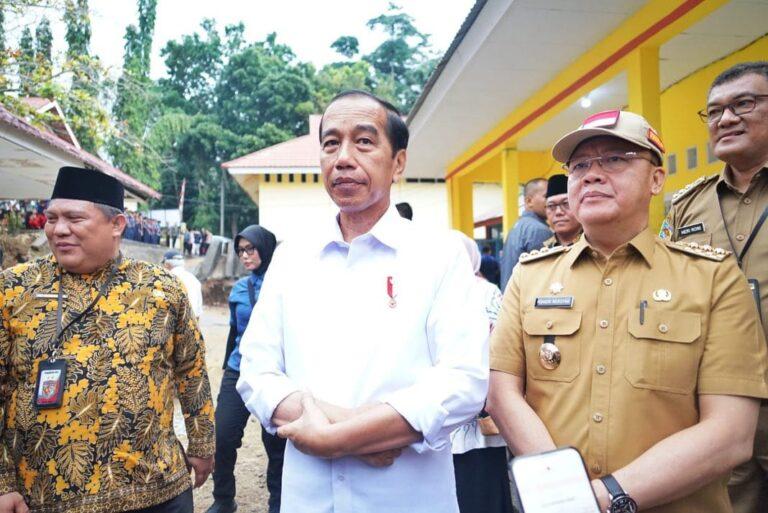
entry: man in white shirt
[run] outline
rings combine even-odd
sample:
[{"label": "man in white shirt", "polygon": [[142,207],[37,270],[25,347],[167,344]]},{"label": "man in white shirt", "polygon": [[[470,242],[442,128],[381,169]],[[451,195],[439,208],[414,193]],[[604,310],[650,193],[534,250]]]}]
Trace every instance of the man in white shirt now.
[{"label": "man in white shirt", "polygon": [[367,93],[353,91],[339,94],[326,109],[321,124],[321,172],[326,190],[341,212],[322,232],[309,234],[302,240],[284,242],[277,250],[241,344],[241,375],[237,387],[247,407],[267,429],[288,438],[283,474],[282,513],[458,513],[450,445],[450,431],[473,418],[481,408],[487,392],[488,365],[487,324],[481,304],[470,300],[474,277],[466,254],[456,239],[424,231],[400,217],[390,202],[390,187],[402,177],[405,166],[408,131],[395,107]]},{"label": "man in white shirt", "polygon": [[170,250],[165,253],[163,259],[163,266],[173,274],[178,277],[187,293],[195,317],[199,319],[202,314],[203,308],[202,287],[200,281],[189,271],[184,268],[184,258],[178,251]]}]

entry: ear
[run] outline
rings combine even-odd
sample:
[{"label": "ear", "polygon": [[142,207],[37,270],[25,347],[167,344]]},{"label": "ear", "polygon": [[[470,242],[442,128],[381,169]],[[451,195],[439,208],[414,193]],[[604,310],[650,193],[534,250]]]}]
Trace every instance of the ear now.
[{"label": "ear", "polygon": [[404,173],[406,165],[407,158],[405,149],[401,149],[396,153],[394,160],[394,165],[395,167],[392,180],[393,183],[397,183],[402,177]]},{"label": "ear", "polygon": [[653,196],[659,195],[662,191],[667,175],[666,171],[663,167],[657,166],[652,169],[650,179],[651,183],[651,187],[650,189]]},{"label": "ear", "polygon": [[120,238],[125,230],[127,223],[127,219],[125,214],[119,214],[114,217],[111,221],[112,225],[113,236]]}]

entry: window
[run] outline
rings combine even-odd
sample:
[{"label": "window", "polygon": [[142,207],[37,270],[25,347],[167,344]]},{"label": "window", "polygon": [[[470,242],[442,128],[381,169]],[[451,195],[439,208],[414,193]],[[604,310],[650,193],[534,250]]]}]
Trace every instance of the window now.
[{"label": "window", "polygon": [[265,182],[268,183],[270,182],[270,175],[268,174],[263,175],[265,176]]},{"label": "window", "polygon": [[302,173],[301,176],[301,183],[306,183],[307,179],[307,177],[306,173]]},{"label": "window", "polygon": [[291,172],[288,176],[289,182],[292,183],[294,182],[294,174],[292,173]]},{"label": "window", "polygon": [[668,173],[671,175],[676,173],[677,169],[677,165],[676,154],[673,153],[668,155],[667,159],[667,163]]},{"label": "window", "polygon": [[698,166],[698,162],[697,147],[694,146],[686,150],[687,162],[687,169],[691,170],[696,168]]},{"label": "window", "polygon": [[282,182],[282,174],[279,173],[275,176],[277,176],[277,182],[280,183]]},{"label": "window", "polygon": [[313,183],[318,183],[319,179],[319,178],[318,174],[314,174],[313,177]]}]

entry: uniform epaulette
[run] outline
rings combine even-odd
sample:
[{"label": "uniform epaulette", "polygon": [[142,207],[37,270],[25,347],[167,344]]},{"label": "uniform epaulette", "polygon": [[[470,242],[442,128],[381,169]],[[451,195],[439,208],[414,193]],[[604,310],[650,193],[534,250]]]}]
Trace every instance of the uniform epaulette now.
[{"label": "uniform epaulette", "polygon": [[543,258],[562,253],[570,250],[570,246],[557,246],[552,248],[544,247],[537,250],[535,249],[530,252],[525,252],[520,255],[519,262],[523,264],[542,259]]},{"label": "uniform epaulette", "polygon": [[722,248],[715,248],[709,245],[701,245],[695,242],[685,242],[679,241],[677,242],[665,241],[666,245],[671,248],[682,252],[701,257],[711,260],[721,262],[731,255],[731,252]]},{"label": "uniform epaulette", "polygon": [[700,177],[694,181],[686,185],[681,189],[675,192],[672,197],[672,202],[673,204],[685,197],[700,186],[718,178],[719,177],[718,173],[710,176],[704,177],[705,176]]}]

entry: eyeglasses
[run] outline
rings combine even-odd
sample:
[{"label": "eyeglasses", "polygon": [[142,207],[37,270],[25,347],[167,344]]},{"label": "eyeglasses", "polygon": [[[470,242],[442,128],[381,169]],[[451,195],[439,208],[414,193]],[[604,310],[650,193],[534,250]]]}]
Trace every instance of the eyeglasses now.
[{"label": "eyeglasses", "polygon": [[745,95],[730,103],[723,106],[717,105],[712,105],[697,113],[704,123],[714,124],[720,121],[726,109],[736,116],[741,116],[754,110],[759,99],[768,98],[768,95]]},{"label": "eyeglasses", "polygon": [[569,202],[566,200],[559,203],[555,203],[547,204],[545,209],[549,212],[556,212],[558,208],[562,209],[562,211],[566,213],[569,212]]},{"label": "eyeglasses", "polygon": [[243,253],[245,253],[249,255],[253,255],[257,250],[255,247],[251,246],[246,246],[248,247],[238,247],[236,250],[236,254],[241,257]]},{"label": "eyeglasses", "polygon": [[610,153],[602,156],[572,160],[562,165],[563,168],[567,173],[569,177],[579,178],[585,174],[591,167],[593,163],[597,162],[600,167],[605,171],[611,173],[619,173],[624,171],[629,165],[632,160],[639,159],[645,160],[654,163],[650,158],[635,152],[630,151],[628,152]]}]

